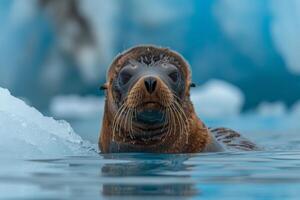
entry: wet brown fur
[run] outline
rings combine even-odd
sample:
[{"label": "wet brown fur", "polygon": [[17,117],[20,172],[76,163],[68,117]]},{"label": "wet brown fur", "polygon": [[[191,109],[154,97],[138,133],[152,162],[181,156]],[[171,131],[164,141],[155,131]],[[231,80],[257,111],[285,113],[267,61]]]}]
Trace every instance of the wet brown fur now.
[{"label": "wet brown fur", "polygon": [[[138,149],[145,148],[145,152],[168,153],[191,153],[203,151],[210,142],[210,135],[207,128],[197,116],[190,98],[191,75],[188,63],[177,53],[166,48],[160,48],[152,46],[139,46],[128,50],[116,57],[109,69],[107,76],[107,81],[104,87],[106,91],[105,109],[99,141],[99,147],[102,153],[111,153],[110,146],[114,142],[128,144]],[[137,60],[144,57],[146,59],[150,57],[159,60],[164,60],[177,66],[183,75],[185,82],[185,86],[183,94],[179,97],[174,96],[162,80],[158,80],[157,89],[152,96],[147,95],[143,88],[143,80],[138,80],[130,90],[127,97],[123,111],[126,113],[121,120],[118,121],[118,113],[119,107],[123,105],[119,100],[118,92],[113,87],[113,83],[119,72],[128,60]],[[179,113],[175,116],[170,117],[167,134],[156,140],[155,139],[143,142],[135,141],[130,134],[132,130],[132,122],[130,118],[134,113],[134,109],[144,106],[153,107],[168,107],[170,110]],[[153,104],[149,104],[143,105],[142,102],[151,101],[151,97],[157,100],[163,105]],[[180,106],[175,104],[176,98],[180,98]],[[128,114],[124,111],[129,108]]]}]

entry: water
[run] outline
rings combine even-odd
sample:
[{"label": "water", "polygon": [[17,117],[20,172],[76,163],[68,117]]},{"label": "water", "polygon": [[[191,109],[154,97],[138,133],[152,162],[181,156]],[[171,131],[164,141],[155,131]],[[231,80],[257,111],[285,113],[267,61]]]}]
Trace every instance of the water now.
[{"label": "water", "polygon": [[0,172],[0,198],[6,199],[117,199],[121,197],[125,199],[217,199],[299,199],[300,181],[300,151],[265,151],[263,152],[188,154],[116,154],[75,157],[49,158],[26,160],[5,159],[1,161]]},{"label": "water", "polygon": [[[205,120],[209,126],[216,127],[220,126],[231,127],[261,146],[265,147],[266,151],[260,152],[218,153],[202,154],[175,154],[171,155],[153,154],[115,154],[103,155],[94,153],[93,156],[75,157],[41,157],[33,159],[17,159],[0,157],[0,199],[118,199],[122,198],[127,199],[299,199],[300,181],[300,154],[299,121],[298,117],[289,118],[285,116],[274,118],[270,118],[255,116],[246,116],[235,119],[217,120],[213,121]],[[79,120],[77,125],[72,124],[80,135],[93,143],[97,142],[99,129],[98,124],[99,117],[85,122]],[[19,155],[26,153],[14,139],[2,149],[1,156],[13,149]],[[54,151],[58,156],[61,151],[51,143],[43,143],[44,145],[37,145],[38,149],[44,147],[50,152]],[[42,133],[33,134],[29,131],[25,141],[31,141]],[[37,143],[48,138],[41,138]],[[3,130],[2,140],[5,134]]]}]

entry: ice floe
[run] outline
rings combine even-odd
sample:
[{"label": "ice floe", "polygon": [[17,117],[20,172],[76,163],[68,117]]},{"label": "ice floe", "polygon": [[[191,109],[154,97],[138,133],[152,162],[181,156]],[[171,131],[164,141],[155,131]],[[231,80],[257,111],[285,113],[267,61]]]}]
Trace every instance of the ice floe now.
[{"label": "ice floe", "polygon": [[90,143],[85,141],[73,131],[72,127],[66,121],[57,121],[50,117],[45,117],[36,109],[27,105],[21,100],[12,96],[7,89],[0,88],[0,156],[17,157],[28,157],[45,155],[49,156],[82,155],[96,153],[95,148]]}]

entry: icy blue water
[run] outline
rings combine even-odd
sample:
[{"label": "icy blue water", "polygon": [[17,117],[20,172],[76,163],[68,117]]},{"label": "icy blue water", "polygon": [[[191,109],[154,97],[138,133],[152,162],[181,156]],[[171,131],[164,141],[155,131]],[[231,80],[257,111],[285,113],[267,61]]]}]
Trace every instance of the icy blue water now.
[{"label": "icy blue water", "polygon": [[224,199],[298,199],[300,187],[300,151],[266,151],[264,152],[238,153],[182,154],[171,155],[151,154],[116,154],[79,157],[48,158],[28,160],[2,160],[0,168],[0,196],[4,199],[117,199],[121,197],[127,199]]}]

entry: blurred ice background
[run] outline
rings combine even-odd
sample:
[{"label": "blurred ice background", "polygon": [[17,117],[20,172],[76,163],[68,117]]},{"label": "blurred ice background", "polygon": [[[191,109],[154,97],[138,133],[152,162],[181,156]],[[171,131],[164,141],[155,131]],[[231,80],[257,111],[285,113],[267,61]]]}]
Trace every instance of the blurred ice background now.
[{"label": "blurred ice background", "polygon": [[45,115],[67,120],[81,137],[95,143],[97,140],[103,108],[103,94],[98,89],[101,84],[105,82],[105,73],[111,61],[116,54],[134,45],[141,44],[153,44],[169,47],[180,52],[190,63],[193,73],[193,81],[199,86],[191,91],[197,114],[210,126],[228,126],[247,133],[260,132],[259,136],[264,137],[271,132],[295,132],[300,129],[300,39],[300,2],[296,0],[265,0],[154,0],[112,0],[108,1],[102,0],[1,0],[0,5],[0,87],[7,88],[13,95],[23,99],[26,103],[35,107]]}]

